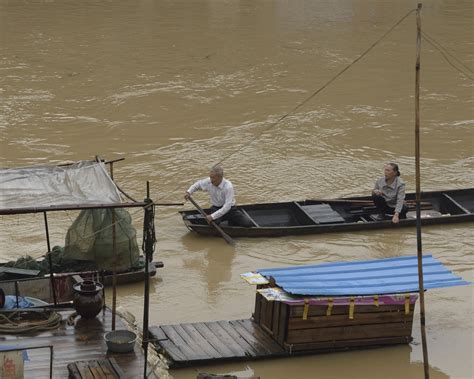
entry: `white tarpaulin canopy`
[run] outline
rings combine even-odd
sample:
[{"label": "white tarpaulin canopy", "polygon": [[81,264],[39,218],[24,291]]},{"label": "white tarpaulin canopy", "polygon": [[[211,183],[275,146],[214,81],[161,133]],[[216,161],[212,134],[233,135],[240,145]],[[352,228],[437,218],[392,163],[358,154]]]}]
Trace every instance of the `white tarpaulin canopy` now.
[{"label": "white tarpaulin canopy", "polygon": [[104,163],[93,161],[80,161],[71,165],[59,166],[39,166],[20,168],[0,169],[0,211],[8,209],[12,210],[28,208],[69,207],[98,204],[103,205],[121,203],[121,197],[118,189],[106,170]]}]

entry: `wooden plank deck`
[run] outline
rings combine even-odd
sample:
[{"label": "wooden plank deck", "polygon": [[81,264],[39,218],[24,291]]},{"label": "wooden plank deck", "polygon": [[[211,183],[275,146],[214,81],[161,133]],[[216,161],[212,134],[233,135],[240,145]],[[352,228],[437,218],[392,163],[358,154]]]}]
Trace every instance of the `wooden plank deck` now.
[{"label": "wooden plank deck", "polygon": [[[67,325],[66,321],[73,311],[60,311],[63,321],[58,329],[32,333],[16,334],[0,334],[0,345],[12,347],[29,347],[47,345],[54,345],[53,378],[68,378],[68,372],[67,365],[77,361],[89,361],[110,358],[114,358],[127,377],[132,378],[143,377],[144,357],[140,346],[136,345],[134,351],[130,353],[108,353],[106,344],[103,338],[104,333],[111,330],[112,316],[110,309],[106,309],[105,313],[101,312],[95,319],[87,320],[77,317],[74,326]],[[49,349],[28,350],[29,361],[25,361],[25,378],[49,378]],[[116,319],[116,329],[127,329],[124,322],[117,314]]]},{"label": "wooden plank deck", "polygon": [[279,345],[253,320],[246,319],[244,320],[222,321],[156,326],[150,327],[152,338],[156,340],[155,345],[158,349],[164,350],[170,361],[168,365],[177,367],[219,361],[232,361],[267,358],[288,355],[286,351]]}]

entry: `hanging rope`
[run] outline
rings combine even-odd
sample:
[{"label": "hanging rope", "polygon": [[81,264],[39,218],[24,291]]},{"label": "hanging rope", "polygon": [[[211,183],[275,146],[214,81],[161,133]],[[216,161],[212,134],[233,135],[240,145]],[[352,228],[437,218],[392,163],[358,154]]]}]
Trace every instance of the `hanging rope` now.
[{"label": "hanging rope", "polygon": [[448,57],[448,56],[455,61],[464,68],[464,70],[468,71],[472,74],[474,71],[467,66],[459,59],[452,54],[436,40],[425,32],[422,32],[423,39],[427,42],[433,47],[441,54],[448,64],[459,72],[464,76],[470,79],[470,80],[474,80],[474,78],[468,73],[467,73],[460,68],[455,65]]},{"label": "hanging rope", "polygon": [[[44,313],[33,311],[15,311],[7,315],[6,313],[0,313],[0,333],[6,333],[11,334],[24,333],[34,331],[41,331],[57,329],[61,325],[62,317],[59,313],[55,312]],[[25,318],[18,320],[18,316],[22,315],[27,316],[33,315],[47,318],[45,320],[31,321],[24,320]]]}]

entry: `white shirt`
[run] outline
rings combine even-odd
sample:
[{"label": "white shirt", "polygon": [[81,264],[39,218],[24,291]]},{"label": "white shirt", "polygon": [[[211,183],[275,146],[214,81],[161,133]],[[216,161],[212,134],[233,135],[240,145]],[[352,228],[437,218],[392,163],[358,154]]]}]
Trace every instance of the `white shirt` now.
[{"label": "white shirt", "polygon": [[187,191],[190,195],[195,192],[201,190],[205,192],[209,192],[212,205],[221,208],[215,212],[211,214],[213,221],[221,217],[227,213],[235,204],[235,200],[233,187],[232,183],[228,180],[223,178],[219,186],[214,186],[211,182],[210,178],[206,178],[198,181],[191,186]]}]

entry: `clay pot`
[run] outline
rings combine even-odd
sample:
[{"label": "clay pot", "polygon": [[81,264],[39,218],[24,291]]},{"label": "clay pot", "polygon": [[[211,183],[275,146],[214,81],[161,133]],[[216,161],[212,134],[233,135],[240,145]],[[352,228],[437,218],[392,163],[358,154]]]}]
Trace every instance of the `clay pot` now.
[{"label": "clay pot", "polygon": [[95,318],[102,308],[104,303],[103,300],[103,294],[102,292],[103,288],[103,284],[93,281],[87,280],[80,283],[77,283],[73,285],[74,292],[73,301],[76,310],[79,315],[83,318],[88,319]]}]

